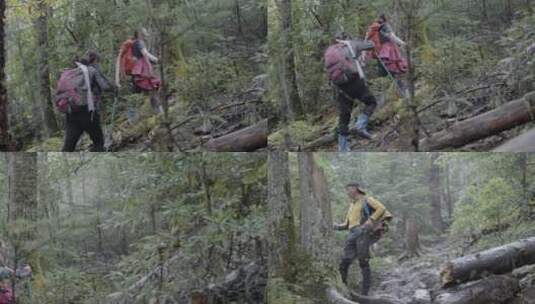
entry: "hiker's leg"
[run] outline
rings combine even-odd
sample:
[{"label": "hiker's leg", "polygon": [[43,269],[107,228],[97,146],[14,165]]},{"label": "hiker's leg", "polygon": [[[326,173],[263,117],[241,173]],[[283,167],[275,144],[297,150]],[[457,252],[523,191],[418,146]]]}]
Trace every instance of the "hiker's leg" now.
[{"label": "hiker's leg", "polygon": [[104,152],[104,135],[100,123],[100,116],[98,112],[94,112],[91,121],[91,113],[88,113],[89,117],[88,128],[87,126],[86,131],[89,135],[93,143],[93,146],[90,152]]},{"label": "hiker's leg", "polygon": [[373,115],[377,106],[377,101],[375,97],[371,92],[365,82],[359,80],[358,85],[358,89],[356,92],[357,96],[355,97],[360,101],[365,104],[365,108],[362,113],[370,117]]},{"label": "hiker's leg", "polygon": [[344,252],[341,261],[339,265],[339,269],[341,277],[343,282],[347,285],[347,281],[348,271],[351,264],[357,257],[357,246],[356,241],[358,237],[358,233],[354,230],[348,234],[345,243]]},{"label": "hiker's leg", "polygon": [[361,269],[362,278],[361,287],[361,293],[364,295],[368,295],[371,285],[371,279],[372,281],[371,274],[371,269],[369,263],[369,259],[365,258],[367,259],[359,259],[359,265]]},{"label": "hiker's leg", "polygon": [[339,111],[338,136],[338,148],[339,152],[347,152],[349,149],[347,139],[349,135],[349,125],[351,118],[351,114],[353,107],[353,100],[348,97],[342,90],[342,88],[339,88],[338,97],[337,96]]},{"label": "hiker's leg", "polygon": [[74,152],[78,141],[84,130],[81,128],[77,113],[71,114],[66,114],[66,126],[64,144],[62,150],[64,152]]},{"label": "hiker's leg", "polygon": [[357,94],[357,98],[366,105],[364,110],[358,117],[356,123],[356,127],[359,132],[361,136],[366,138],[371,139],[372,137],[367,128],[368,124],[370,118],[374,112],[377,106],[377,102],[375,97],[370,91],[364,81],[359,81]]}]

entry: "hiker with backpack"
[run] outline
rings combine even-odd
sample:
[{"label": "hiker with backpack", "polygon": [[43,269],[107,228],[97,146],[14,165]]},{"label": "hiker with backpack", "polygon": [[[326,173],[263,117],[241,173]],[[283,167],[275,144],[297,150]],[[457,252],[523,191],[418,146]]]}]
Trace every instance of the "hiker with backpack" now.
[{"label": "hiker with backpack", "polygon": [[341,276],[343,282],[347,285],[347,279],[349,267],[355,259],[358,259],[361,270],[362,277],[361,286],[361,292],[364,296],[368,294],[371,286],[371,271],[369,262],[370,256],[369,247],[377,242],[388,229],[388,224],[392,219],[391,213],[386,209],[384,205],[374,198],[366,195],[366,192],[362,189],[358,183],[350,183],[346,185],[346,191],[350,201],[349,208],[345,220],[342,224],[334,224],[334,230],[350,230],[346,238],[343,256],[339,265],[339,269]]},{"label": "hiker with backpack", "polygon": [[115,81],[117,87],[121,88],[121,79],[130,76],[132,81],[133,91],[136,93],[149,93],[151,104],[154,110],[161,113],[163,110],[157,99],[156,94],[161,85],[161,81],[154,73],[152,64],[156,63],[160,60],[148,51],[144,40],[149,34],[145,27],[140,30],[135,32],[133,37],[122,43],[116,62],[116,70]]},{"label": "hiker with backpack", "polygon": [[72,67],[63,71],[58,82],[55,98],[55,103],[58,110],[66,115],[66,119],[65,128],[66,128],[63,152],[74,152],[81,135],[86,131],[89,135],[93,144],[90,152],[104,152],[104,136],[100,122],[100,115],[99,111],[101,96],[104,91],[114,91],[115,87],[102,73],[99,69],[98,65],[100,56],[95,51],[88,51],[82,60],[75,60]]},{"label": "hiker with backpack", "polygon": [[354,104],[354,99],[357,99],[366,105],[364,110],[358,117],[355,124],[358,136],[368,139],[372,139],[372,135],[368,131],[368,122],[377,107],[376,99],[367,86],[366,80],[359,57],[363,51],[373,49],[373,44],[368,41],[364,41],[356,39],[351,39],[346,33],[337,33],[330,47],[326,51],[324,56],[325,66],[330,82],[337,92],[337,99],[339,110],[339,122],[337,131],[338,135],[338,152],[349,152],[348,135],[349,137],[349,125],[351,118],[351,114]]},{"label": "hiker with backpack", "polygon": [[387,21],[387,17],[382,13],[369,27],[366,34],[365,39],[373,42],[375,48],[371,51],[367,51],[364,56],[365,60],[378,59],[379,74],[384,77],[389,75],[393,77],[402,95],[404,94],[404,85],[401,76],[408,71],[408,64],[406,59],[401,55],[400,46],[404,46],[407,44],[397,36],[390,25]]}]

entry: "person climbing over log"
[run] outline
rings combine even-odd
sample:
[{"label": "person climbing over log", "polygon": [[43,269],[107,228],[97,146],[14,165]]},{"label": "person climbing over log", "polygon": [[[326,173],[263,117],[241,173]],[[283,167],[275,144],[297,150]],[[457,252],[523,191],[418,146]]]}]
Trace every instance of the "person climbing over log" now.
[{"label": "person climbing over log", "polygon": [[370,256],[369,250],[370,246],[377,242],[388,229],[388,224],[392,219],[392,214],[387,210],[383,204],[371,196],[367,196],[365,192],[358,183],[350,183],[346,185],[346,191],[350,201],[349,208],[345,220],[342,224],[334,224],[334,230],[350,230],[346,238],[343,256],[339,265],[339,269],[341,276],[343,282],[347,285],[347,279],[349,267],[355,259],[358,259],[361,270],[362,277],[361,286],[361,294],[368,295],[371,285],[371,271],[369,262]]},{"label": "person climbing over log", "polygon": [[131,75],[132,87],[134,93],[148,93],[150,97],[150,101],[153,108],[158,114],[164,111],[157,97],[157,93],[161,85],[161,81],[154,73],[152,64],[158,63],[159,59],[148,51],[145,42],[145,38],[149,36],[148,32],[144,27],[134,33],[133,37],[122,43],[116,62],[116,70],[115,81],[117,87],[121,88],[121,79]]},{"label": "person climbing over log", "polygon": [[115,91],[114,85],[103,75],[98,66],[100,58],[99,54],[93,51],[88,51],[82,60],[75,59],[72,67],[63,71],[57,84],[57,89],[55,95],[55,103],[58,110],[66,115],[65,134],[63,152],[74,152],[79,139],[84,132],[88,133],[93,143],[91,152],[104,152],[104,135],[101,127],[99,110],[101,96],[104,91]]},{"label": "person climbing over log", "polygon": [[367,105],[356,121],[356,125],[357,134],[362,137],[368,139],[372,139],[372,135],[367,130],[369,119],[374,112],[377,106],[377,102],[374,96],[370,91],[366,83],[366,79],[360,63],[358,57],[363,51],[372,49],[374,47],[371,42],[363,41],[356,39],[352,39],[345,33],[337,33],[331,45],[326,51],[324,56],[325,64],[325,68],[330,81],[337,93],[337,98],[339,109],[339,122],[337,131],[338,137],[338,152],[349,152],[348,138],[349,134],[349,125],[355,98]]},{"label": "person climbing over log", "polygon": [[404,46],[407,44],[397,36],[390,25],[387,21],[387,17],[382,13],[369,27],[365,36],[365,40],[373,42],[374,45],[374,49],[370,51],[366,51],[362,56],[361,60],[365,62],[373,59],[377,59],[379,70],[379,74],[384,77],[390,75],[394,78],[401,94],[405,94],[405,86],[402,79],[402,75],[408,71],[408,61],[401,55],[400,46]]}]

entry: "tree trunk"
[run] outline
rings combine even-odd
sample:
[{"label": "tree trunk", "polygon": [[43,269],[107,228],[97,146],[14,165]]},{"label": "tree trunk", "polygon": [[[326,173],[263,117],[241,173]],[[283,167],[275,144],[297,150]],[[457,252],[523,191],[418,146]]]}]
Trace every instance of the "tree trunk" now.
[{"label": "tree trunk", "polygon": [[[283,63],[284,78],[280,80],[285,82],[285,88],[290,100],[290,110],[289,116],[292,120],[304,116],[304,108],[301,100],[299,94],[297,83],[294,48],[292,38],[293,27],[292,12],[292,0],[276,0],[278,11],[280,15],[281,43],[280,49],[281,55],[284,58]],[[282,115],[286,113],[281,113]]]},{"label": "tree trunk", "polygon": [[301,204],[300,207],[300,242],[302,246],[315,257],[323,261],[329,261],[334,262],[332,258],[332,250],[334,243],[333,225],[328,187],[326,178],[323,171],[315,162],[313,154],[308,152],[298,154]]},{"label": "tree trunk", "polygon": [[2,0],[0,3],[0,151],[5,151],[10,150],[10,142],[8,130],[9,129],[8,118],[8,104],[6,83],[5,66],[6,62],[5,41],[5,19],[6,1]]},{"label": "tree trunk", "polygon": [[[15,256],[14,265],[22,258],[26,260],[33,270],[33,280],[36,284],[43,281],[42,273],[39,254],[37,250],[30,245],[37,239],[38,228],[33,224],[38,220],[39,208],[38,204],[37,153],[7,153],[8,183],[8,209],[7,211],[10,230],[8,231],[9,239],[14,248]],[[13,290],[15,291],[16,282],[13,278],[12,282]]]},{"label": "tree trunk", "polygon": [[451,174],[450,170],[450,166],[449,161],[446,165],[444,172],[445,181],[444,188],[444,197],[449,220],[450,224],[453,219],[453,199],[451,193],[450,174]]},{"label": "tree trunk", "polygon": [[423,151],[433,151],[442,150],[448,148],[458,148],[472,142],[501,132],[532,121],[535,116],[535,91],[527,94],[522,98],[509,102],[494,110],[457,123],[445,130],[436,133],[420,141],[420,146]]},{"label": "tree trunk", "polygon": [[230,134],[210,140],[205,146],[208,151],[215,152],[253,152],[259,149],[267,147],[268,127],[268,120],[266,119],[257,124]]},{"label": "tree trunk", "polygon": [[535,237],[533,237],[498,247],[493,248],[471,255],[457,258],[444,264],[440,272],[441,280],[443,286],[447,286],[455,284],[478,279],[488,273],[497,274],[503,274],[511,271],[516,268],[526,265],[535,263]]},{"label": "tree trunk", "polygon": [[203,153],[201,163],[201,169],[200,176],[205,196],[207,213],[210,217],[212,214],[212,204],[211,191],[210,186],[211,188],[211,182],[207,175],[206,164],[205,156]]},{"label": "tree trunk", "polygon": [[238,34],[241,35],[239,36],[243,35],[242,18],[241,13],[241,9],[239,0],[235,0],[235,6],[236,20]]},{"label": "tree trunk", "polygon": [[439,156],[439,153],[431,153],[429,159],[428,179],[429,195],[429,199],[431,206],[430,212],[430,216],[433,228],[438,233],[442,233],[444,226],[441,211],[441,187],[440,172],[440,168],[436,163]]},{"label": "tree trunk", "polygon": [[493,152],[535,152],[535,128],[518,136],[510,140],[493,150]]},{"label": "tree trunk", "polygon": [[269,246],[269,254],[270,276],[283,278],[287,281],[292,282],[294,274],[292,270],[292,258],[296,250],[296,235],[293,211],[291,204],[291,192],[289,175],[288,152],[273,152],[269,153],[268,166],[268,204],[270,212],[268,223],[270,239]]},{"label": "tree trunk", "polygon": [[412,216],[406,219],[406,230],[405,234],[406,244],[406,252],[403,258],[409,258],[416,257],[420,256],[419,252],[420,248],[419,237],[419,232],[418,225]]},{"label": "tree trunk", "polygon": [[63,169],[66,173],[67,178],[66,179],[66,186],[67,204],[68,204],[70,208],[69,213],[70,213],[75,210],[74,209],[74,203],[73,188],[72,181],[70,164],[68,158],[69,154],[64,152],[63,154],[62,152],[62,160],[64,168]]},{"label": "tree trunk", "polygon": [[516,293],[519,289],[519,285],[517,280],[511,277],[504,275],[499,276],[491,276],[481,280],[473,282],[440,292],[434,298],[432,303],[437,304],[496,304],[509,303],[508,301],[513,299]]},{"label": "tree trunk", "polygon": [[44,0],[40,0],[38,4],[38,10],[40,14],[34,23],[37,36],[37,54],[38,62],[37,66],[39,75],[39,87],[41,102],[41,107],[44,120],[44,125],[47,137],[50,137],[55,132],[59,131],[58,125],[54,113],[51,93],[50,88],[51,86],[50,81],[50,77],[48,53],[48,12],[49,8]]}]

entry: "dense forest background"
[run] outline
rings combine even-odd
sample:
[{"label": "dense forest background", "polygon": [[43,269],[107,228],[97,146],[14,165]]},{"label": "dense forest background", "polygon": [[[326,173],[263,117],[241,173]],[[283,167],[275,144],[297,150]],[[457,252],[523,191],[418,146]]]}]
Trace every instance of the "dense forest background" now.
[{"label": "dense forest background", "polygon": [[[529,265],[522,275],[529,274],[519,289],[481,285],[477,285],[478,290],[469,290],[475,298],[463,298],[459,292],[448,299],[440,299],[441,283],[440,267],[447,261],[535,235],[535,182],[533,178],[535,160],[533,154],[461,153],[355,153],[347,154],[325,153],[288,153],[270,153],[269,168],[269,197],[270,213],[269,222],[271,240],[268,297],[268,303],[517,303],[530,303],[535,268]],[[349,206],[345,185],[350,182],[359,182],[368,194],[381,201],[394,216],[388,232],[372,249],[372,298],[363,297],[353,292],[359,290],[360,272],[357,260],[350,269],[349,286],[343,285],[338,274],[338,266],[342,253],[347,232],[335,232],[332,227],[333,223],[342,223]],[[526,257],[534,254],[533,250],[526,250]],[[502,290],[505,294],[493,293],[494,289]],[[503,258],[498,264],[509,264]]]},{"label": "dense forest background", "polygon": [[190,303],[228,303],[232,301],[261,302],[267,275],[266,265],[264,224],[266,216],[266,154],[247,154],[209,153],[187,154],[145,153],[128,154],[52,153],[14,153],[1,155],[0,186],[0,266],[22,265],[29,263],[33,270],[33,277],[14,281],[18,303]]},{"label": "dense forest background", "polygon": [[[270,102],[279,109],[278,123],[273,125],[269,143],[274,147],[293,150],[335,150],[333,131],[337,123],[337,107],[334,91],[329,85],[323,68],[323,54],[337,31],[344,31],[357,38],[363,39],[368,27],[381,13],[385,13],[398,36],[408,43],[401,51],[409,60],[409,71],[403,79],[409,88],[409,97],[401,99],[390,78],[379,78],[375,61],[369,62],[365,69],[371,89],[377,98],[379,106],[371,122],[371,131],[377,135],[372,141],[356,140],[352,143],[352,151],[425,151],[452,150],[487,151],[533,127],[532,118],[523,115],[532,111],[530,107],[522,106],[522,101],[533,106],[533,90],[535,42],[534,3],[529,0],[426,1],[420,0],[338,1],[268,0],[269,17],[270,77],[271,81]],[[530,137],[504,149],[514,152],[525,148],[534,139],[531,131]],[[505,122],[505,116],[513,117]]]},{"label": "dense forest background", "polygon": [[[9,125],[13,149],[35,151],[60,151],[62,138],[62,116],[53,109],[52,96],[61,71],[71,66],[74,59],[82,57],[89,48],[101,54],[101,69],[112,81],[115,74],[115,62],[121,43],[134,35],[134,31],[144,27],[151,33],[147,41],[149,51],[161,59],[155,70],[164,82],[159,97],[164,106],[165,114],[156,116],[151,108],[147,96],[131,93],[124,84],[115,109],[116,115],[112,117],[114,100],[111,95],[104,99],[103,122],[106,134],[113,134],[112,150],[163,151],[192,150],[204,145],[209,139],[227,134],[257,123],[268,116],[269,108],[263,102],[264,86],[265,45],[267,34],[267,11],[262,1],[242,0],[208,1],[145,1],[141,0],[125,1],[32,0],[25,1],[9,0],[5,9],[5,39],[6,59],[5,66],[8,108],[3,100],[2,116],[9,110]],[[85,151],[87,144],[84,140],[80,149]],[[7,126],[2,126],[3,138]]]}]

